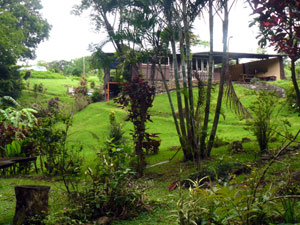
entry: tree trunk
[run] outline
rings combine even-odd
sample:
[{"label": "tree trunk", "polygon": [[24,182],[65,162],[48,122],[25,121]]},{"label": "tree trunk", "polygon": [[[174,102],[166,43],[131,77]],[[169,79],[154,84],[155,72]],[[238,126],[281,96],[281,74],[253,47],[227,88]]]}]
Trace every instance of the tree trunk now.
[{"label": "tree trunk", "polygon": [[190,46],[191,48],[190,39],[190,31],[188,21],[188,14],[186,6],[187,4],[186,0],[184,0],[183,3],[183,13],[184,33],[184,38],[186,45],[186,50],[185,48],[186,53],[187,67],[188,89],[189,105],[190,116],[189,121],[186,122],[189,123],[189,127],[191,134],[191,139],[190,141],[192,150],[196,157],[197,154],[198,156],[198,146],[196,146],[195,124],[195,120],[194,115],[195,117],[194,108],[193,91],[192,76],[191,59]]},{"label": "tree trunk", "polygon": [[295,69],[295,61],[297,61],[293,58],[291,58],[291,76],[294,88],[296,93],[297,99],[297,104],[299,108],[300,106],[300,94],[299,87],[297,81]]},{"label": "tree trunk", "polygon": [[174,71],[176,88],[176,92],[178,108],[179,120],[181,131],[182,136],[186,137],[186,130],[184,122],[183,108],[182,105],[181,92],[178,75],[178,68],[177,59],[175,41],[175,36],[174,32],[176,31],[173,31],[173,36],[171,42],[172,51],[173,59]]},{"label": "tree trunk", "polygon": [[209,140],[207,148],[207,157],[209,157],[212,149],[217,129],[219,121],[220,114],[224,89],[225,76],[228,72],[228,64],[227,49],[228,29],[228,1],[226,0],[224,3],[224,11],[223,32],[223,50],[222,67],[222,71],[220,80],[218,98],[217,103],[214,120]]},{"label": "tree trunk", "polygon": [[208,81],[206,97],[205,115],[204,119],[203,126],[201,134],[200,147],[201,151],[200,149],[201,158],[205,158],[206,154],[206,146],[205,142],[207,135],[208,123],[209,119],[210,107],[210,102],[212,85],[213,65],[213,26],[214,28],[213,19],[213,1],[211,0],[209,2],[209,19],[210,39],[210,45],[209,64],[209,68]]},{"label": "tree trunk", "polygon": [[50,188],[49,186],[37,186],[26,185],[22,186],[15,186],[16,204],[16,210],[13,222],[13,225],[22,225],[41,224],[41,220],[48,214],[48,196]]}]

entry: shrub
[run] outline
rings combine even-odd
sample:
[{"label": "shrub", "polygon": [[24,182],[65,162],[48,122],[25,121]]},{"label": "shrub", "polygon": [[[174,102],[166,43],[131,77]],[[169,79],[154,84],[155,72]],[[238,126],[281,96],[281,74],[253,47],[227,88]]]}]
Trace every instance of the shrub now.
[{"label": "shrub", "polygon": [[110,145],[111,146],[121,145],[124,144],[125,140],[123,136],[124,132],[122,129],[122,124],[117,122],[115,117],[115,113],[116,112],[112,111],[109,116],[110,125],[110,129],[109,135],[106,142],[107,145],[110,149]]},{"label": "shrub", "polygon": [[104,98],[103,94],[101,93],[100,89],[95,89],[90,97],[91,97],[92,101],[95,102],[99,102],[103,100]]},{"label": "shrub", "polygon": [[74,88],[75,107],[76,112],[77,111],[81,111],[83,109],[90,103],[89,98],[87,95],[88,90],[87,85],[87,81],[85,77],[83,76],[82,75],[79,86]]},{"label": "shrub", "polygon": [[[39,118],[38,124],[34,126],[31,134],[28,138],[35,143],[36,154],[39,155],[41,170],[48,175],[63,175],[70,174],[75,175],[79,173],[81,168],[80,167],[82,163],[82,159],[80,155],[82,148],[81,146],[68,146],[66,143],[69,128],[72,122],[70,115],[64,115],[58,112],[56,113],[48,114],[48,117]],[[56,126],[58,122],[62,122],[65,126],[62,128],[57,128]]]},{"label": "shrub", "polygon": [[142,176],[146,165],[145,156],[145,151],[146,151],[152,148],[152,143],[154,148],[158,149],[159,144],[153,138],[154,136],[147,134],[146,129],[146,122],[151,121],[149,112],[148,111],[152,104],[154,99],[155,93],[155,88],[148,85],[148,83],[143,80],[138,76],[130,82],[125,84],[120,97],[114,100],[118,103],[124,108],[128,106],[128,120],[132,122],[134,127],[133,138],[135,146],[135,151],[137,158],[137,165],[136,169],[139,176]]},{"label": "shrub", "polygon": [[251,131],[258,141],[261,152],[267,151],[268,147],[268,143],[275,133],[278,124],[273,121],[272,120],[274,116],[277,102],[278,104],[278,99],[277,94],[273,92],[259,91],[257,98],[250,107],[252,114],[252,119],[248,123],[248,129]]},{"label": "shrub", "polygon": [[104,216],[115,218],[120,218],[124,219],[135,215],[142,209],[144,204],[143,197],[143,189],[133,181],[134,172],[128,167],[128,160],[131,156],[129,149],[118,146],[113,146],[110,153],[102,151],[98,154],[99,160],[95,171],[89,168],[86,173],[88,179],[81,188],[72,191],[69,183],[66,183],[72,208],[73,210],[66,212],[62,219],[68,218],[77,222],[76,223],[94,220]]}]

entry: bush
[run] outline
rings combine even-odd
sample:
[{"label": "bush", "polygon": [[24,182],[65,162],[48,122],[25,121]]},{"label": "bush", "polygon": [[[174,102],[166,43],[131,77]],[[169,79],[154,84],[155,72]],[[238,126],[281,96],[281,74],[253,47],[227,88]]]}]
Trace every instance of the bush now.
[{"label": "bush", "polygon": [[[73,209],[61,216],[62,219],[68,218],[70,220],[76,221],[76,223],[91,221],[99,218],[105,216],[113,218],[120,218],[124,219],[136,215],[144,207],[143,194],[143,189],[133,181],[134,172],[128,167],[128,161],[131,156],[130,149],[123,148],[119,146],[114,146],[109,153],[102,151],[98,154],[99,160],[95,171],[89,168],[86,172],[87,178],[90,178],[84,182],[80,182],[85,184],[80,189],[72,190],[70,184],[66,183],[71,205]],[[61,220],[57,223],[61,224]]]},{"label": "bush", "polygon": [[[64,175],[68,174],[75,175],[79,173],[81,168],[82,160],[80,153],[83,147],[79,146],[67,146],[66,141],[68,134],[69,127],[71,126],[72,121],[70,115],[64,115],[60,113],[53,113],[47,115],[49,116],[43,118],[39,118],[38,125],[33,127],[33,131],[29,137],[29,139],[35,143],[35,148],[37,153],[40,157],[40,162],[41,170],[48,175]],[[64,124],[64,128],[57,128],[56,126],[58,122],[62,122]]]},{"label": "bush", "polygon": [[88,96],[87,95],[88,90],[87,85],[87,81],[85,77],[83,76],[82,75],[79,86],[75,87],[74,89],[75,105],[75,109],[76,111],[80,111],[86,107],[90,102],[90,100]]},{"label": "bush", "polygon": [[271,138],[274,136],[276,128],[279,125],[272,120],[274,117],[276,106],[278,102],[278,96],[273,92],[259,91],[257,98],[250,107],[252,113],[252,117],[248,123],[249,128],[246,128],[251,131],[258,141],[261,152],[268,150],[268,144]]},{"label": "bush", "polygon": [[91,98],[93,102],[99,102],[103,100],[104,98],[103,94],[101,93],[100,89],[95,89],[90,97]]}]

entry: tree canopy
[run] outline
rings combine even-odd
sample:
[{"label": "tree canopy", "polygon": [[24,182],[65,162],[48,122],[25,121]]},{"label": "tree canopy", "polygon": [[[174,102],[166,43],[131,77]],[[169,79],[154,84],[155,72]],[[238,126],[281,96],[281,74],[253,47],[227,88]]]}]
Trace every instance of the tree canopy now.
[{"label": "tree canopy", "polygon": [[[40,12],[42,5],[40,4],[40,0],[5,0],[0,2],[0,11],[6,16],[7,20],[6,22],[13,20],[13,25],[10,21],[10,28],[15,30],[14,33],[18,32],[18,36],[8,40],[13,40],[13,42],[17,42],[17,51],[14,51],[15,58],[20,59],[20,58],[27,59],[31,59],[35,58],[35,50],[40,42],[49,37],[49,32],[51,27],[47,21],[41,17]],[[1,26],[0,32],[3,32],[3,26]],[[1,34],[0,39],[4,38]],[[13,34],[6,34],[9,35]],[[10,19],[7,18],[10,17]],[[1,42],[2,45],[2,39]]]},{"label": "tree canopy", "polygon": [[35,59],[35,50],[40,42],[47,38],[48,38],[51,27],[46,20],[41,17],[40,12],[42,8],[39,0],[4,0],[0,2],[0,96],[7,95],[11,96],[15,98],[19,96],[22,88],[22,84],[20,74],[14,66],[18,60],[27,59]]}]

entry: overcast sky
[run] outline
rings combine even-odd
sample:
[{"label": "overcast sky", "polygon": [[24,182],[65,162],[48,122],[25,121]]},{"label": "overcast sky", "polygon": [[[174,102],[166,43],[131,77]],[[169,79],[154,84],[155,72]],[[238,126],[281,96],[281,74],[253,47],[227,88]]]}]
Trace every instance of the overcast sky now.
[{"label": "overcast sky", "polygon": [[[75,16],[70,13],[74,4],[79,3],[81,0],[41,0],[43,7],[42,11],[42,16],[47,19],[52,26],[49,39],[41,43],[36,51],[37,56],[36,60],[29,62],[31,65],[40,60],[45,61],[62,60],[60,59],[68,60],[85,56],[90,55],[88,48],[90,43],[98,43],[106,37],[106,33],[96,33],[87,13],[81,16]],[[248,25],[251,20],[250,13],[251,13],[250,9],[245,7],[244,1],[238,1],[237,5],[234,5],[230,13],[229,24],[229,37],[231,36],[229,43],[229,50],[232,52],[250,52],[255,53],[257,50],[257,41],[255,38],[257,34],[257,28],[249,28]],[[198,22],[194,25],[194,32],[200,35],[200,39],[209,41],[208,24],[208,17]],[[222,28],[220,19],[216,14],[215,19],[215,51],[222,51]],[[208,49],[203,49],[195,48],[191,50],[195,52],[203,50],[208,51]],[[105,50],[110,52],[114,50],[110,46],[106,46]]]}]

